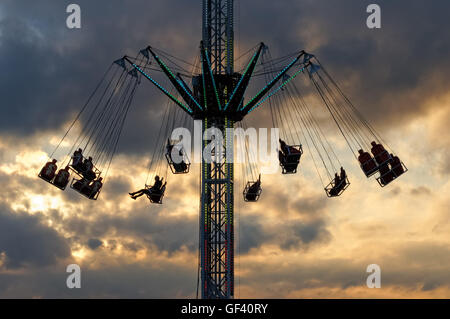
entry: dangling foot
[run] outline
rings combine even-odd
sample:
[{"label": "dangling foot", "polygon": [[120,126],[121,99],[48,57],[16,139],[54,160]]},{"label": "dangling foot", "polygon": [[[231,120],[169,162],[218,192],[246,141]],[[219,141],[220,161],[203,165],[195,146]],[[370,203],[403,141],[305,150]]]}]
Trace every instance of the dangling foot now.
[{"label": "dangling foot", "polygon": [[133,196],[133,193],[129,193],[130,196]]},{"label": "dangling foot", "polygon": [[138,198],[133,196],[131,197],[134,201],[135,200]]}]

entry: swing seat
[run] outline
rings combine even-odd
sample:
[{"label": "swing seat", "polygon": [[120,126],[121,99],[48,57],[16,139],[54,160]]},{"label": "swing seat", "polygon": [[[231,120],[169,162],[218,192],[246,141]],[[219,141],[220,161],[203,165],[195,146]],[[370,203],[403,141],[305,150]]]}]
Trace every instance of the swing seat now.
[{"label": "swing seat", "polygon": [[296,174],[297,170],[303,151],[302,145],[291,145],[293,146],[288,146],[288,154],[286,154],[280,151],[279,154],[280,165],[282,168],[282,174]]},{"label": "swing seat", "polygon": [[365,152],[364,155],[359,158],[359,161],[361,168],[366,176],[368,178],[375,174],[379,169],[378,165],[374,158],[371,157],[369,153]]},{"label": "swing seat", "polygon": [[398,162],[384,170],[383,171],[382,173],[380,170],[380,175],[377,179],[377,181],[381,187],[385,187],[386,186],[402,175],[408,171],[407,167],[405,166],[403,162]]},{"label": "swing seat", "polygon": [[391,157],[389,153],[386,150],[381,153],[377,155],[374,155],[374,158],[378,165],[378,167],[380,167],[386,164],[391,161]]},{"label": "swing seat", "polygon": [[262,190],[261,186],[260,186],[256,188],[255,186],[257,182],[248,182],[243,192],[244,201],[247,202],[257,202],[259,199],[262,192]]},{"label": "swing seat", "polygon": [[59,177],[60,174],[51,174],[54,176],[47,176],[41,172],[41,173],[38,174],[38,177],[50,184],[54,186],[63,191],[65,190],[69,182],[70,176],[65,180],[61,180]]},{"label": "swing seat", "polygon": [[[54,186],[62,190],[65,190],[70,180],[70,174],[67,170],[63,169],[61,169],[56,175],[52,183]],[[65,171],[68,174],[64,174]]]},{"label": "swing seat", "polygon": [[171,154],[168,153],[170,152],[166,152],[165,156],[171,170],[173,174],[185,174],[189,173],[191,163],[190,162],[186,154],[182,150],[183,155],[182,160],[180,163],[175,163],[172,158]]},{"label": "swing seat", "polygon": [[54,183],[54,179],[53,178],[51,179],[47,179],[49,178],[43,175],[44,174],[40,174],[37,176],[46,182],[60,189],[61,190],[65,190],[66,186],[61,186]]},{"label": "swing seat", "polygon": [[40,172],[38,176],[45,181],[51,183],[51,182],[55,176],[55,174],[50,175],[46,175],[41,172]]},{"label": "swing seat", "polygon": [[101,191],[101,189],[95,193],[89,185],[85,183],[86,179],[79,179],[73,178],[70,187],[77,192],[88,199],[93,200],[97,200]]},{"label": "swing seat", "polygon": [[[159,191],[151,191],[151,194],[147,196],[151,203],[156,204],[160,204],[164,203],[162,202],[165,192],[165,186],[163,186],[163,188]],[[145,188],[149,190],[151,190],[152,186],[150,185],[145,185]]]},{"label": "swing seat", "polygon": [[390,155],[384,148],[380,150],[375,148],[374,157],[373,157],[367,152],[361,152],[361,154],[358,158],[360,166],[367,178],[372,176],[383,169],[388,163],[392,161],[392,159]]},{"label": "swing seat", "polygon": [[372,142],[373,147],[372,147],[371,151],[375,160],[379,167],[387,163],[391,160],[391,157],[389,153],[384,147],[384,146],[380,144],[376,144],[375,142]]},{"label": "swing seat", "polygon": [[86,180],[92,181],[94,180],[101,175],[101,171],[93,164],[93,166],[92,171],[86,171],[86,169],[83,163],[86,159],[83,155],[81,161],[78,165],[75,166],[71,164],[69,167],[73,172],[81,178],[88,179]]},{"label": "swing seat", "polygon": [[339,182],[340,183],[336,185],[335,180],[331,181],[325,188],[326,193],[328,197],[337,197],[341,196],[344,191],[350,186],[350,183],[348,177],[346,177],[346,179]]},{"label": "swing seat", "polygon": [[282,174],[286,174],[284,175],[291,174],[295,174],[297,173],[298,163],[294,164],[280,163],[280,165],[282,168]]},{"label": "swing seat", "polygon": [[[38,176],[45,181],[51,183],[51,182],[54,178],[56,174],[57,166],[56,167],[56,160],[53,160],[55,163],[51,162],[46,163],[42,168],[39,173]],[[53,165],[55,169],[51,169],[49,174],[46,173],[49,171],[49,165]]]}]

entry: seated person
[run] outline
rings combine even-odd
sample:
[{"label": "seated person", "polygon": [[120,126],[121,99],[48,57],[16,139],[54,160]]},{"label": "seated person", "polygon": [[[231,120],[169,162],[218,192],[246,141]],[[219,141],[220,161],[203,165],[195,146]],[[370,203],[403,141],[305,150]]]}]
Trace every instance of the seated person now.
[{"label": "seated person", "polygon": [[335,173],[335,177],[332,184],[333,185],[330,191],[329,190],[329,195],[332,196],[338,196],[338,195],[340,191],[341,180],[339,175],[337,174],[339,173]]},{"label": "seated person", "polygon": [[339,179],[339,184],[335,184],[337,185],[335,186],[338,190],[338,193],[344,189],[347,184],[347,175],[345,170],[341,167]]},{"label": "seated person", "polygon": [[341,167],[340,172],[340,180],[346,182],[347,178],[347,176],[346,171],[342,168],[344,167]]},{"label": "seated person", "polygon": [[283,153],[283,154],[287,155],[289,153],[289,149],[286,143],[280,138],[279,141],[281,150]]},{"label": "seated person", "polygon": [[98,179],[93,182],[90,186],[90,191],[89,198],[93,200],[98,193],[102,187],[103,185],[102,181],[102,177],[99,177]]},{"label": "seated person", "polygon": [[84,179],[78,180],[76,180],[72,187],[76,190],[80,192],[80,193],[87,194],[89,190],[89,181],[83,178]]},{"label": "seated person", "polygon": [[395,156],[392,154],[390,154],[391,158],[390,162],[391,168],[394,173],[397,177],[403,174],[404,173],[404,169],[400,160],[399,157]]},{"label": "seated person", "polygon": [[99,179],[91,183],[91,182],[85,179],[84,179],[87,183],[84,184],[80,191],[81,193],[90,199],[94,199],[97,194],[100,190],[103,185],[102,182],[102,178],[99,178]]},{"label": "seated person", "polygon": [[149,195],[151,201],[156,203],[160,203],[163,195],[165,192],[167,182],[158,190],[156,190]]},{"label": "seated person", "polygon": [[83,164],[82,160],[83,160],[82,150],[80,147],[79,149],[75,151],[72,157],[72,166],[75,170],[79,171],[83,171]]},{"label": "seated person", "polygon": [[340,184],[341,180],[340,181],[340,177],[337,172],[336,174],[335,172],[334,185],[335,186],[336,186]]},{"label": "seated person", "polygon": [[151,187],[145,188],[135,192],[128,194],[130,195],[132,199],[136,200],[137,198],[142,196],[145,195],[149,196],[153,194],[162,194],[162,188],[164,188],[166,184],[162,185],[163,177],[161,180],[159,176],[155,176],[155,182],[153,186]]},{"label": "seated person", "polygon": [[96,175],[94,171],[93,170],[94,166],[92,161],[92,157],[88,157],[90,158],[84,160],[83,165],[84,170],[83,173],[83,178],[84,176],[87,180],[92,181],[96,178]]},{"label": "seated person", "polygon": [[162,186],[162,185],[164,178],[160,178],[159,176],[155,176],[155,182],[153,186],[150,188],[155,192],[159,192],[161,190]]},{"label": "seated person", "polygon": [[56,166],[57,161],[58,160],[54,159],[50,162],[47,162],[43,168],[41,169],[40,176],[44,179],[48,181],[51,181],[55,176],[55,175],[57,168],[57,164]]},{"label": "seated person", "polygon": [[168,139],[166,147],[166,150],[167,154],[171,155],[171,153],[173,149],[174,145],[173,146],[170,142],[170,139]]},{"label": "seated person", "polygon": [[289,154],[300,154],[301,152],[300,150],[293,146],[289,146]]},{"label": "seated person", "polygon": [[178,154],[181,159],[181,162],[175,161],[174,160],[172,156],[172,152],[175,146],[176,145],[172,145],[169,140],[166,147],[168,157],[169,155],[170,161],[173,165],[174,168],[177,173],[185,172],[186,171],[188,167],[183,158],[183,152],[182,148],[178,147],[175,149],[178,149]]},{"label": "seated person", "polygon": [[288,146],[288,162],[297,162],[300,160],[301,156],[301,151],[295,147],[293,146]]},{"label": "seated person", "polygon": [[255,201],[257,198],[257,196],[261,187],[261,177],[259,177],[258,181],[257,181],[251,185],[248,189],[246,195],[245,193],[245,198],[249,201]]},{"label": "seated person", "polygon": [[393,181],[395,177],[393,173],[390,169],[388,165],[389,164],[383,164],[380,168],[380,183],[384,186],[388,184]]},{"label": "seated person", "polygon": [[[290,146],[288,146],[281,140],[280,139],[281,146],[286,152],[281,151],[280,149],[279,154],[279,158],[280,164],[284,169],[285,173],[291,173],[293,172],[297,169],[298,165],[299,156],[288,156]],[[302,155],[299,152],[298,155]],[[295,149],[298,152],[294,147],[291,148]]]},{"label": "seated person", "polygon": [[188,168],[187,164],[183,161],[180,162],[182,163],[173,163],[174,168],[177,173],[181,173],[186,172]]},{"label": "seated person", "polygon": [[384,163],[389,160],[389,155],[388,153],[383,146],[384,145],[378,144],[374,141],[372,142],[371,143],[372,147],[371,151],[374,157],[376,162],[380,165]]},{"label": "seated person", "polygon": [[377,165],[375,161],[372,157],[368,152],[364,152],[361,148],[358,152],[359,152],[359,155],[358,160],[360,163],[365,174],[368,175],[377,170]]},{"label": "seated person", "polygon": [[64,169],[59,170],[59,171],[56,176],[54,181],[54,185],[61,188],[65,188],[69,182],[70,175],[69,168],[67,165]]},{"label": "seated person", "polygon": [[286,162],[284,153],[280,150],[279,153],[279,160],[280,164],[284,165],[285,163]]},{"label": "seated person", "polygon": [[281,164],[285,169],[288,172],[293,172],[297,168],[301,155],[301,151],[296,148],[297,147],[287,145],[283,140],[279,139],[281,151],[280,149],[279,154],[279,160]]}]

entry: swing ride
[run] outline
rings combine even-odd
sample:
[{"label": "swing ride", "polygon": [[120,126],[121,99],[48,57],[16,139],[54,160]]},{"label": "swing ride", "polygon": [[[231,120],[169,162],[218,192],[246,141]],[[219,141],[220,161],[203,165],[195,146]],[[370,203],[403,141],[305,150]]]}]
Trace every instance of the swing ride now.
[{"label": "swing ride", "polygon": [[[366,177],[374,176],[381,187],[385,187],[406,172],[407,168],[358,109],[353,104],[316,56],[302,50],[274,59],[267,44],[260,43],[235,60],[233,46],[233,0],[203,0],[203,40],[200,45],[200,55],[191,63],[150,46],[140,50],[136,57],[125,56],[113,62],[79,113],[39,174],[40,178],[62,190],[70,184],[70,188],[91,200],[97,200],[105,182],[136,92],[143,79],[147,80],[168,99],[150,162],[145,188],[131,195],[133,199],[145,194],[152,204],[162,204],[166,189],[169,167],[172,174],[189,174],[191,163],[185,151],[178,142],[170,139],[171,133],[175,127],[191,128],[194,120],[202,120],[202,134],[210,128],[217,128],[226,136],[227,129],[236,127],[246,129],[246,117],[264,105],[269,107],[273,127],[281,129],[278,156],[282,175],[297,175],[305,153],[311,157],[327,197],[340,197],[351,184],[336,150],[327,137],[327,130],[317,113],[326,114],[329,120],[337,129]],[[233,226],[234,204],[234,164],[227,161],[227,153],[233,154],[234,142],[227,139],[207,159],[202,156],[201,172],[200,243],[201,290],[203,298],[232,298],[234,294],[234,235]],[[247,182],[243,190],[244,202],[257,202],[262,194],[261,177],[246,140],[241,146],[247,158],[242,173]],[[53,159],[64,141],[77,127],[78,133],[67,154],[58,160]],[[243,68],[235,72],[235,62],[248,60]],[[57,171],[58,162],[64,168]],[[203,150],[208,141],[202,140]],[[148,184],[154,178],[155,184]]]}]

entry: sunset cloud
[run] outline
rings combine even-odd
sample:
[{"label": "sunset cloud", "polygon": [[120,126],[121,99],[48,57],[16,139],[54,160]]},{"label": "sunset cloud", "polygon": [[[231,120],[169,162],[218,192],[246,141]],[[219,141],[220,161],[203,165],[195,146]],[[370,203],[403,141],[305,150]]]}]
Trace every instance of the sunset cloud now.
[{"label": "sunset cloud", "polygon": [[[296,175],[262,175],[263,193],[259,203],[244,203],[242,196],[245,179],[235,167],[236,297],[247,298],[450,298],[450,181],[450,138],[448,122],[450,118],[450,55],[449,3],[443,1],[425,5],[423,1],[396,2],[380,1],[384,23],[380,30],[369,30],[365,25],[367,1],[347,1],[338,5],[332,1],[251,1],[237,2],[236,33],[238,56],[262,40],[269,45],[275,58],[302,48],[315,54],[340,84],[364,116],[371,121],[410,170],[393,184],[381,189],[375,180],[366,178],[329,117],[319,104],[312,104],[348,172],[351,185],[342,197],[328,200],[307,149]],[[38,178],[37,174],[110,63],[125,54],[133,54],[149,44],[191,61],[198,52],[201,29],[201,5],[185,1],[104,1],[78,1],[83,11],[83,28],[73,32],[65,27],[65,2],[45,0],[37,2],[4,0],[0,5],[0,95],[0,180],[3,195],[0,199],[0,297],[53,297],[194,298],[196,291],[198,258],[199,164],[193,164],[189,175],[169,175],[164,205],[151,205],[145,197],[132,201],[127,193],[143,187],[147,178],[147,169],[166,104],[165,98],[144,81],[140,86],[109,174],[98,201],[89,201],[70,189],[63,192]],[[80,263],[83,275],[83,289],[74,292],[66,288],[66,265]],[[382,289],[370,289],[366,287],[367,266],[374,263],[382,268]],[[270,112],[262,108],[249,116],[247,124],[259,127],[272,127]],[[68,139],[59,155],[65,156],[71,145]],[[304,88],[307,99],[313,100],[308,89]]]}]

